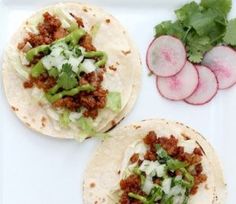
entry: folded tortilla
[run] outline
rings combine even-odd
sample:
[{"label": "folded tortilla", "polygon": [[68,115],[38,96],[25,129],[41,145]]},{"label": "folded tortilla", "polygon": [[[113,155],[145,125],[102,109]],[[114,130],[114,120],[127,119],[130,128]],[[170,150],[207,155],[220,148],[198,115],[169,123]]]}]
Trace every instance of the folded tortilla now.
[{"label": "folded tortilla", "polygon": [[[25,68],[22,62],[19,50],[17,48],[18,43],[24,39],[29,31],[32,32],[37,31],[36,26],[42,19],[42,14],[47,11],[51,14],[57,16],[63,22],[67,21],[66,16],[70,13],[82,18],[84,23],[84,30],[90,33],[93,27],[98,26],[96,33],[93,37],[93,44],[98,50],[102,50],[108,54],[108,60],[106,65],[107,71],[104,76],[103,86],[110,91],[119,92],[121,95],[121,107],[118,113],[107,108],[100,110],[97,118],[92,121],[92,125],[96,132],[105,132],[116,124],[130,112],[135,102],[139,92],[141,76],[141,63],[138,51],[128,33],[115,18],[101,9],[93,6],[77,3],[62,3],[47,7],[36,13],[27,20],[22,25],[13,36],[5,53],[3,65],[3,78],[6,95],[12,109],[16,114],[20,120],[24,122],[27,126],[43,134],[54,137],[63,138],[78,138],[82,140],[86,138],[79,138],[82,133],[81,129],[74,125],[68,128],[64,128],[60,127],[58,120],[50,114],[52,107],[48,104],[43,104],[39,101],[42,94],[39,89],[35,88],[31,89],[24,89],[23,86],[25,71],[22,75],[22,72]],[[116,72],[107,68],[111,66],[116,67]],[[35,92],[37,96],[35,98]]]},{"label": "folded tortilla", "polygon": [[196,195],[190,196],[188,203],[191,204],[221,204],[225,203],[226,193],[226,185],[224,181],[222,170],[216,154],[214,150],[208,142],[196,131],[178,122],[163,120],[155,120],[147,120],[123,127],[117,128],[110,132],[112,137],[104,141],[97,149],[85,171],[84,177],[83,198],[85,204],[102,203],[118,203],[117,198],[112,193],[119,185],[120,180],[127,154],[133,146],[132,145],[138,141],[142,140],[149,131],[155,131],[158,137],[168,137],[172,135],[180,141],[185,141],[187,138],[196,142],[197,146],[203,151],[202,162],[204,172],[207,176],[207,182],[200,185]]}]

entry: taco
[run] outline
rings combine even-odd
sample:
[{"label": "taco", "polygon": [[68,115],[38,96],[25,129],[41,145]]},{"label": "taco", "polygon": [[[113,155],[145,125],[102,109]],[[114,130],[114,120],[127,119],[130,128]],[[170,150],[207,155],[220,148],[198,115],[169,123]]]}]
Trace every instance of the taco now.
[{"label": "taco", "polygon": [[211,204],[220,204],[225,203],[226,191],[226,187],[220,165],[217,157],[213,149],[207,141],[196,131],[180,123],[176,122],[161,120],[147,120],[130,125],[125,127],[117,128],[110,132],[111,137],[103,142],[99,147],[90,162],[85,172],[84,178],[83,195],[84,204],[103,203],[136,204]]},{"label": "taco", "polygon": [[3,79],[6,95],[11,107],[18,117],[29,127],[46,135],[62,138],[75,138],[81,141],[90,136],[101,135],[125,117],[132,108],[138,95],[141,75],[141,62],[137,49],[125,30],[115,18],[101,9],[90,5],[75,3],[63,3],[50,6],[34,14],[17,30],[5,52],[3,67]]}]

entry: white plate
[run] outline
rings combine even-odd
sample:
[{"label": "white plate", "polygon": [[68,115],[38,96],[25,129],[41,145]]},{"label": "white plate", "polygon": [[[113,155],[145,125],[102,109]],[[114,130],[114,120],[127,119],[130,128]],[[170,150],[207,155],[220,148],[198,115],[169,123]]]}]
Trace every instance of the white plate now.
[{"label": "white plate", "polygon": [[[0,103],[0,192],[0,204],[82,204],[82,188],[81,188],[83,172],[88,161],[98,142],[94,140],[89,140],[82,144],[78,144],[73,141],[59,140],[43,136],[32,131],[25,127],[10,110],[3,92],[3,87],[1,82]],[[171,102],[161,98],[156,89],[155,85],[155,81],[153,77],[148,77],[148,72],[145,65],[145,55],[146,49],[153,36],[153,26],[163,20],[167,20],[174,17],[173,10],[177,8],[187,0],[128,0],[92,0],[88,3],[93,3],[105,8],[122,22],[137,43],[141,52],[143,61],[143,82],[141,94],[134,110],[121,124],[127,124],[133,121],[158,117],[177,120],[181,121],[193,127],[206,136],[209,142],[214,146],[218,153],[222,162],[224,168],[224,172],[228,185],[228,204],[235,204],[236,200],[236,177],[234,172],[236,171],[236,159],[234,158],[236,147],[235,121],[236,113],[236,86],[226,91],[220,91],[211,103],[200,107],[188,105],[183,102]],[[3,48],[7,43],[10,37],[20,22],[38,8],[56,1],[42,0],[38,1],[24,0],[5,0],[0,2],[0,53],[2,57]],[[234,3],[232,15],[236,16],[236,1]]]}]

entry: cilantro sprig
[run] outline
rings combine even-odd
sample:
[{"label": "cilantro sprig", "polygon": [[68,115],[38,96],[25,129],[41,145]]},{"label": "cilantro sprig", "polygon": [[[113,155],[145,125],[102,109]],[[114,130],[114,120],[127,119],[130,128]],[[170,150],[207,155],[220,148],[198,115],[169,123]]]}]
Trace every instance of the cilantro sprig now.
[{"label": "cilantro sprig", "polygon": [[77,86],[78,84],[76,77],[76,75],[72,70],[72,66],[70,64],[66,63],[67,64],[63,64],[61,72],[57,81],[58,86],[61,87],[66,90],[69,90]]},{"label": "cilantro sprig", "polygon": [[177,19],[175,22],[169,21],[165,21],[159,24],[155,28],[155,36],[158,37],[162,35],[170,35],[174,36],[178,38],[185,44],[189,61],[195,63],[199,63],[203,60],[203,55],[213,47],[221,43],[228,44],[226,45],[236,46],[236,19],[228,21],[227,17],[232,7],[232,0],[201,0],[200,4],[195,2],[191,2],[176,10],[175,12]]}]

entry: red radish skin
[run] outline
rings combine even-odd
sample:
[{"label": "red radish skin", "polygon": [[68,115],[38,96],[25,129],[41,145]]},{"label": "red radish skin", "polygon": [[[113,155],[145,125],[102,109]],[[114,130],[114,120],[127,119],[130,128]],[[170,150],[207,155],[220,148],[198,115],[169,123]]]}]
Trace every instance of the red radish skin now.
[{"label": "red radish skin", "polygon": [[217,93],[218,89],[218,82],[216,77],[214,73],[208,68],[204,66],[197,65],[195,66],[199,74],[199,82],[197,88],[194,92],[189,98],[185,99],[185,102],[194,105],[202,105],[207,103],[210,102]]},{"label": "red radish skin", "polygon": [[153,40],[149,46],[146,57],[146,61],[147,65],[151,72],[157,76],[164,77],[168,77],[173,76],[179,72],[181,71],[181,70],[184,66],[187,60],[186,51],[184,46],[182,42],[178,39],[174,37],[170,36],[164,35]]},{"label": "red radish skin", "polygon": [[217,46],[208,52],[204,57],[202,64],[210,68],[215,74],[217,78],[219,85],[219,89],[226,89],[232,87],[236,82],[236,53],[232,48],[225,46]]},{"label": "red radish skin", "polygon": [[181,71],[177,74],[174,76],[166,78],[167,77],[157,77],[157,88],[160,94],[165,98],[170,99],[168,100],[178,101],[183,100],[191,96],[196,89],[198,85],[199,78],[198,73],[196,69],[191,63],[187,61],[185,65]]}]

